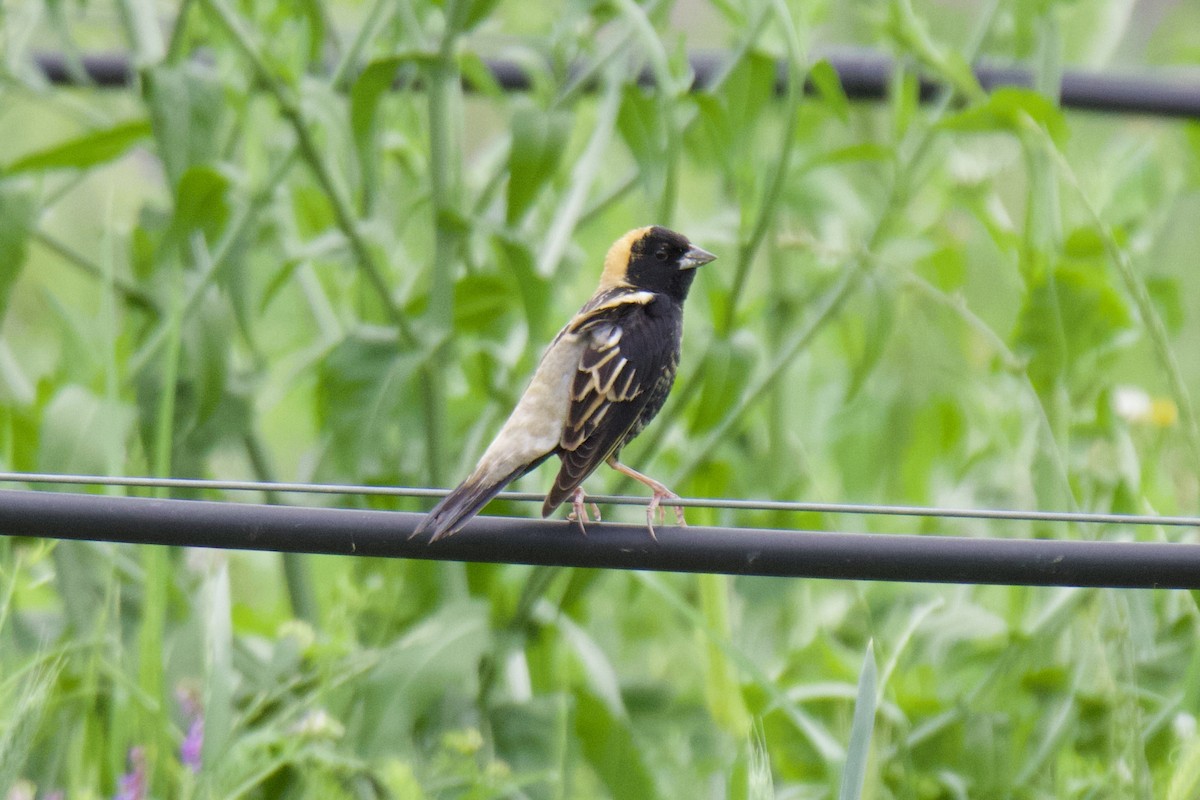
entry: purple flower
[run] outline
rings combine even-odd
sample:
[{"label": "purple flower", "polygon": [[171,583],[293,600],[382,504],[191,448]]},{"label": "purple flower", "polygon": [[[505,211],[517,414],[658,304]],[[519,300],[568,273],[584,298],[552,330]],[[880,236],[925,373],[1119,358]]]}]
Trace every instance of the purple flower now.
[{"label": "purple flower", "polygon": [[176,698],[185,716],[189,718],[188,729],[180,748],[180,761],[193,772],[198,773],[201,767],[201,755],[203,746],[204,726],[203,710],[198,691],[193,688],[181,687],[176,690]]},{"label": "purple flower", "polygon": [[203,746],[204,720],[202,715],[196,715],[191,722],[180,749],[180,757],[183,764],[195,773],[199,773],[201,766],[201,755]]},{"label": "purple flower", "polygon": [[128,772],[121,776],[119,780],[117,793],[113,800],[145,800],[147,793],[147,781],[145,755],[143,749],[139,745],[130,749],[128,756]]}]

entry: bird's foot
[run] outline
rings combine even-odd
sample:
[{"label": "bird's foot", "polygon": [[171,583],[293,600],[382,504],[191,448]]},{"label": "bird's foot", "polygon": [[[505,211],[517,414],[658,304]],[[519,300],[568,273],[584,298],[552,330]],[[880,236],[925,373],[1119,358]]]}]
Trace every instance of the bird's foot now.
[{"label": "bird's foot", "polygon": [[[586,537],[585,522],[601,522],[601,514],[598,506],[594,503],[585,503],[586,494],[580,486],[575,491],[572,497],[572,510],[568,515],[567,520],[576,521],[582,534]],[[587,507],[590,506],[594,519],[589,519]]]},{"label": "bird's foot", "polygon": [[[671,491],[662,483],[620,463],[615,457],[611,457],[606,461],[611,467],[621,473],[642,483],[652,490],[653,496],[651,501],[647,508],[647,519],[648,529],[652,539],[658,541],[654,529],[654,521],[655,511],[659,511],[660,523],[665,523],[665,510],[661,507],[662,501],[681,500],[680,496]],[[682,506],[669,502],[665,504],[674,506],[677,524],[682,527],[687,526]]]},{"label": "bird's foot", "polygon": [[[653,496],[650,503],[647,507],[647,525],[652,539],[657,540],[654,528],[654,519],[656,512],[659,520],[659,524],[665,524],[666,514],[663,501],[681,500],[680,496],[671,491],[661,484],[653,486]],[[664,504],[674,508],[677,524],[682,527],[687,526],[683,507],[669,502]]]}]

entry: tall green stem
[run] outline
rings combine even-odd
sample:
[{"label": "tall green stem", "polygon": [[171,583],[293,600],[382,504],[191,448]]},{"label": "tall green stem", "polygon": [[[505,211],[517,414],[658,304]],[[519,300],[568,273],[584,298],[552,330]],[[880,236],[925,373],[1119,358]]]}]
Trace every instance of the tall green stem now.
[{"label": "tall green stem", "polygon": [[744,290],[750,266],[762,244],[779,207],[779,202],[788,175],[797,137],[796,132],[799,119],[799,107],[803,94],[805,70],[799,36],[786,4],[779,0],[775,0],[773,5],[783,31],[788,54],[788,90],[785,110],[786,120],[779,148],[779,157],[771,172],[772,176],[765,191],[757,217],[749,235],[739,247],[735,276],[726,305],[724,318],[720,323],[722,333],[727,336],[734,326],[736,311]]},{"label": "tall green stem", "polygon": [[445,8],[445,26],[436,63],[430,68],[428,100],[430,150],[430,181],[435,233],[435,243],[428,315],[430,326],[435,331],[435,346],[430,355],[430,366],[423,382],[423,394],[430,413],[425,425],[429,477],[435,486],[441,483],[445,464],[444,430],[445,375],[436,365],[443,362],[453,344],[454,276],[458,239],[453,220],[458,208],[460,164],[459,128],[454,112],[461,89],[461,82],[455,54],[461,3],[451,2]]},{"label": "tall green stem", "polygon": [[237,17],[221,0],[205,0],[215,20],[231,37],[238,50],[253,68],[256,77],[275,99],[281,114],[289,124],[295,137],[298,151],[329,201],[338,227],[345,237],[358,266],[374,290],[389,320],[397,326],[406,345],[415,345],[418,339],[393,297],[382,268],[377,262],[356,222],[356,215],[329,167],[326,163],[305,119],[299,103],[287,86],[270,70]]},{"label": "tall green stem", "polygon": [[[355,212],[325,161],[304,117],[300,105],[284,82],[271,72],[236,16],[221,0],[205,0],[218,24],[232,37],[237,48],[251,65],[258,79],[276,100],[281,114],[289,124],[296,138],[297,150],[329,200],[337,226],[346,238],[356,263],[375,293],[387,317],[398,329],[403,344],[411,348],[419,347],[421,342],[393,296],[383,269],[377,262],[357,224]],[[431,480],[440,484],[444,417],[444,380],[436,368],[442,347],[439,341],[420,371],[422,411],[425,421]],[[435,194],[434,200],[438,240],[432,318],[452,319],[452,275],[448,266],[451,260],[447,226],[440,211],[446,207]],[[448,92],[447,83],[458,78],[453,49],[457,3],[446,13],[448,22],[438,67],[450,71],[450,77],[443,76],[431,89],[431,110],[434,103],[433,96]],[[439,128],[433,138],[435,146],[446,145],[438,140],[447,130]],[[434,326],[437,331],[449,331],[451,326]]]},{"label": "tall green stem", "polygon": [[1128,294],[1132,297],[1160,365],[1166,376],[1171,393],[1178,409],[1183,432],[1183,438],[1196,469],[1200,469],[1200,424],[1180,365],[1170,344],[1168,331],[1143,279],[1135,269],[1128,253],[1117,241],[1112,229],[1104,220],[1066,158],[1045,132],[1029,120],[1028,127],[1042,137],[1044,148],[1069,184],[1086,210],[1100,236],[1106,252],[1119,274]]}]

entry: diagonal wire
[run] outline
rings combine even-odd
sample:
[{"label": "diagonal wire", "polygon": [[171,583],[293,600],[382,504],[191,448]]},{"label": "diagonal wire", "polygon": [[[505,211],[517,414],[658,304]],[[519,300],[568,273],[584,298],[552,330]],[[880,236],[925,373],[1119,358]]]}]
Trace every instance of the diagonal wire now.
[{"label": "diagonal wire", "polygon": [[[711,498],[681,498],[670,504],[688,507],[758,511],[948,518],[1120,525],[1150,525],[1180,527],[1200,527],[1200,516],[1148,515],[1008,509],[986,509],[893,505],[829,503]],[[318,484],[310,483],[109,476],[11,472],[0,472],[0,482],[71,485],[84,485],[201,490],[360,495],[417,498],[438,498],[446,496],[450,490],[433,488],[376,486],[353,484]],[[641,496],[588,494],[589,501],[609,505],[645,505],[649,500]],[[543,502],[545,494],[532,492],[501,492],[496,499],[519,502]]]}]

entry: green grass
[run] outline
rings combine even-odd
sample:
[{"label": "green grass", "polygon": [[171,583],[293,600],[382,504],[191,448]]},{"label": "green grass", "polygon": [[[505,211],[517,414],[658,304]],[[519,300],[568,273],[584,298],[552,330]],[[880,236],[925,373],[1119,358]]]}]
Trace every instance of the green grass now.
[{"label": "green grass", "polygon": [[[592,291],[606,246],[631,226],[669,223],[721,257],[701,272],[689,303],[681,379],[661,416],[624,457],[689,496],[1194,514],[1200,504],[1200,440],[1193,397],[1200,391],[1200,295],[1191,289],[1200,188],[1200,130],[1195,123],[1062,112],[1050,92],[1064,69],[1195,63],[1200,15],[1185,3],[1151,18],[1110,0],[953,6],[921,0],[852,4],[762,2],[578,4],[148,2],[19,4],[0,9],[0,467],[55,472],[446,485],[464,476],[519,394],[544,344]],[[1200,610],[1192,593],[844,583],[209,552],[5,539],[0,542],[0,798],[112,798],[139,747],[152,798],[478,798],[1192,798],[1200,781]],[[1017,537],[1195,540],[1192,531],[692,509],[693,523]],[[49,89],[27,67],[32,52],[131,51],[138,81],[130,90]],[[835,43],[890,51],[900,64],[885,102],[850,103],[820,52]],[[978,56],[1034,65],[1037,90],[981,91],[965,66]],[[685,52],[720,47],[735,55],[711,91],[688,94]],[[506,96],[485,78],[481,57],[515,57],[535,74],[530,92]],[[929,105],[916,102],[919,70],[953,88]],[[199,712],[205,733],[196,770],[180,752]],[[417,500],[347,499],[336,502],[417,510]],[[588,482],[595,492],[630,488],[603,471]],[[776,58],[788,62],[785,94],[772,96]],[[645,66],[664,88],[648,92],[631,79]],[[519,489],[544,490],[549,466],[520,481]],[[640,520],[640,509],[605,509],[606,518]],[[273,502],[335,502],[291,495],[248,498]],[[525,505],[496,503],[494,513],[531,514]]]}]

